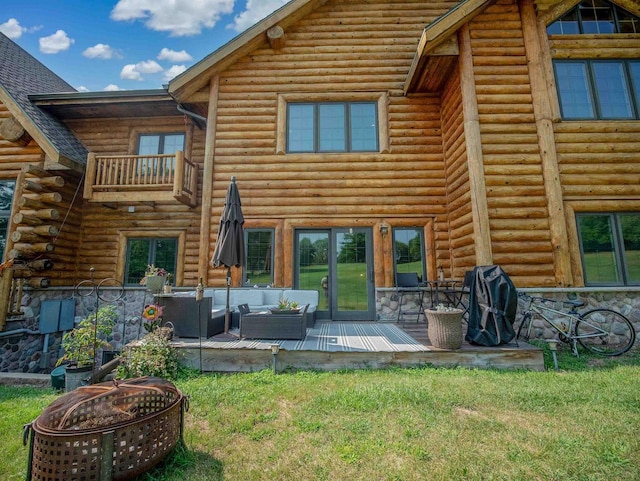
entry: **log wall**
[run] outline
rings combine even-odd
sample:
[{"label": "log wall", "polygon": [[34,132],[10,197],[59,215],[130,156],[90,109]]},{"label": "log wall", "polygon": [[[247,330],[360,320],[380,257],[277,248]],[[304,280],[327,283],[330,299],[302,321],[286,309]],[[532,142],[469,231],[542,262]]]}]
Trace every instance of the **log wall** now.
[{"label": "log wall", "polygon": [[[95,267],[95,279],[119,276],[118,269],[122,269],[125,252],[120,252],[121,240],[120,233],[125,231],[148,232],[150,237],[167,230],[186,236],[182,273],[177,273],[176,280],[180,285],[193,286],[197,285],[200,207],[190,208],[178,202],[136,204],[134,212],[129,212],[127,203],[107,206],[84,201],[82,208],[83,212],[78,273],[80,279],[87,278],[90,267]],[[186,132],[192,130],[191,147],[186,146],[185,155],[191,160],[201,165],[204,157],[204,132],[195,127],[182,116],[167,118],[143,119],[106,119],[70,121],[67,123],[91,153],[121,155],[135,153],[137,132],[153,133]]]},{"label": "log wall", "polygon": [[463,278],[465,270],[470,270],[476,265],[475,244],[475,239],[472,216],[469,173],[467,163],[467,155],[460,81],[460,70],[456,68],[453,75],[447,83],[442,95],[442,109],[443,150],[445,159],[447,186],[448,226],[450,234],[451,266],[452,278]]},{"label": "log wall", "polygon": [[[269,224],[278,229],[282,226],[283,243],[277,246],[276,264],[288,266],[276,279],[285,284],[292,283],[291,252],[293,227],[372,226],[385,219],[392,227],[405,226],[423,227],[434,219],[436,256],[448,264],[449,252],[439,98],[435,96],[409,98],[403,97],[403,86],[423,27],[452,7],[456,2],[425,3],[394,1],[331,1],[286,31],[286,44],[278,50],[271,49],[266,41],[262,47],[238,61],[220,76],[215,151],[210,251],[215,244],[218,221],[230,176],[235,174],[240,191],[247,227]],[[276,149],[278,124],[278,95],[293,94],[325,95],[331,101],[331,94],[365,92],[388,94],[389,151],[384,153],[322,154],[278,154]],[[223,271],[210,269],[208,275],[212,284],[223,283]],[[377,272],[376,277],[388,283],[394,277],[388,272]],[[377,256],[374,264],[390,269],[392,265]],[[376,252],[384,252],[379,246],[374,246]]]},{"label": "log wall", "polygon": [[470,26],[475,78],[479,112],[494,264],[502,266],[518,286],[550,286],[555,284],[553,253],[551,247],[547,207],[531,92],[530,82],[518,3],[510,0],[500,0],[476,17]]},{"label": "log wall", "polygon": [[[44,160],[44,153],[36,143],[32,141],[27,146],[21,146],[5,140],[0,136],[0,178],[5,179],[15,179],[25,164],[41,164]],[[0,101],[0,123],[6,119],[11,117],[11,114],[3,103]]]}]

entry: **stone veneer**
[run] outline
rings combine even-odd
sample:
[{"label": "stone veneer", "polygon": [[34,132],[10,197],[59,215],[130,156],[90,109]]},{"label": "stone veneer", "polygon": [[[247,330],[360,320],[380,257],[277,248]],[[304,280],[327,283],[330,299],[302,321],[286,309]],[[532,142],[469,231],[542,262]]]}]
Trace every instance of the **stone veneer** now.
[{"label": "stone veneer", "polygon": [[[613,309],[625,315],[633,324],[637,333],[640,332],[640,288],[600,288],[590,287],[588,288],[529,288],[519,289],[519,292],[525,292],[530,295],[544,297],[557,300],[557,303],[553,306],[559,310],[563,309],[562,301],[568,299],[579,299],[584,301],[586,305],[578,311],[593,309],[597,307]],[[398,320],[399,296],[396,288],[377,288],[376,293],[376,302],[377,320],[389,322]],[[534,330],[536,338],[542,339],[555,338],[556,331],[551,329],[543,320],[534,320]],[[411,293],[406,293],[403,297],[403,311],[413,312],[418,310],[419,299],[417,294]],[[518,313],[514,328],[518,328],[523,307],[519,300]],[[423,305],[425,309],[431,307],[431,300],[429,295],[424,295]]]}]

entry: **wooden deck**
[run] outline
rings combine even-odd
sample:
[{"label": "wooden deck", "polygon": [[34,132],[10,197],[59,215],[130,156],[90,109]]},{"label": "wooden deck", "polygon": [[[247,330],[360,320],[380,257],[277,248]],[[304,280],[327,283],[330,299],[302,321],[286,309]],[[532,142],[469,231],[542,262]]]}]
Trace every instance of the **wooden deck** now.
[{"label": "wooden deck", "polygon": [[188,366],[208,372],[249,372],[273,367],[273,356],[270,345],[278,344],[279,351],[276,357],[276,367],[279,371],[287,369],[326,370],[425,366],[512,369],[544,371],[542,350],[522,342],[517,347],[515,343],[497,347],[474,346],[464,343],[460,350],[443,350],[432,347],[428,341],[426,325],[422,323],[402,324],[371,322],[334,322],[317,322],[315,329],[309,329],[304,340],[268,340],[240,339],[234,336],[221,334],[208,339],[175,339],[175,344]]}]

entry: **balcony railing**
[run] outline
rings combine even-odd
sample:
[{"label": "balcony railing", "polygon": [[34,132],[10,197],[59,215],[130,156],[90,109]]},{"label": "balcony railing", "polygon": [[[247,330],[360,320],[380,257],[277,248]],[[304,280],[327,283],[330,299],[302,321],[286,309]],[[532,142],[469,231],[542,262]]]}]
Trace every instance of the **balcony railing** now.
[{"label": "balcony railing", "polygon": [[198,165],[185,158],[183,151],[179,151],[174,154],[162,155],[99,156],[93,153],[89,153],[87,161],[87,167],[84,191],[84,198],[92,202],[100,202],[107,203],[118,202],[171,201],[176,200],[192,207],[197,206]]}]

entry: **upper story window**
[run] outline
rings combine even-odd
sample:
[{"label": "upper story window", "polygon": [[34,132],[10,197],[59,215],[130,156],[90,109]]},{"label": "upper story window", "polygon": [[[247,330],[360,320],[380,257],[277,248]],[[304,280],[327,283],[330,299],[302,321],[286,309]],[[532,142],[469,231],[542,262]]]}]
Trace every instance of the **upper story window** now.
[{"label": "upper story window", "polygon": [[12,203],[15,187],[15,181],[11,180],[0,180],[0,259],[2,259],[6,246],[7,236],[10,219]]},{"label": "upper story window", "polygon": [[586,285],[640,285],[640,213],[595,213],[593,214],[578,214],[577,221],[583,268]]},{"label": "upper story window", "polygon": [[170,133],[168,134],[140,134],[138,145],[138,155],[151,155],[172,154],[178,151],[184,151],[185,139],[185,135],[182,133]]},{"label": "upper story window", "polygon": [[377,102],[302,102],[287,104],[287,153],[317,152],[379,152]]},{"label": "upper story window", "polygon": [[547,33],[551,35],[596,34],[629,33],[640,33],[640,19],[636,16],[619,7],[604,0],[585,0],[547,27]]},{"label": "upper story window", "polygon": [[639,109],[640,105],[640,61],[624,60],[554,60],[554,66],[561,109],[563,119],[640,119]]}]

